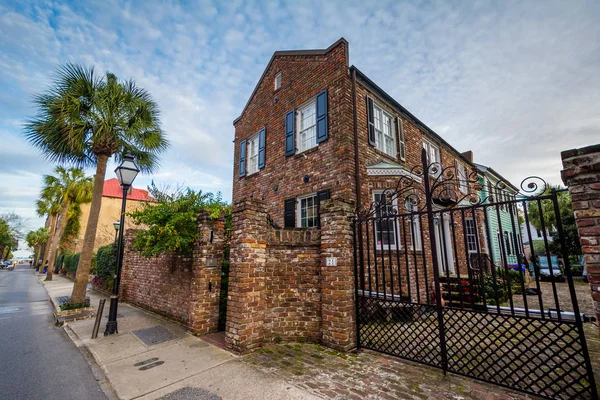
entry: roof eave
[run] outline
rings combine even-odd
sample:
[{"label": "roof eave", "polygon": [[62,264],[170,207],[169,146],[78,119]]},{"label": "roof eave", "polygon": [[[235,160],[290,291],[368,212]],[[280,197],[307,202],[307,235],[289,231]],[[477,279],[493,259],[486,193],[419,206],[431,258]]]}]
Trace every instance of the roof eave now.
[{"label": "roof eave", "polygon": [[353,64],[349,69],[356,71],[357,75],[362,80],[387,101],[400,112],[404,114],[411,119],[418,125],[425,130],[436,139],[457,153],[458,157],[469,165],[475,167],[474,163],[470,161],[438,134],[421,121],[392,97],[376,84],[356,67]]}]

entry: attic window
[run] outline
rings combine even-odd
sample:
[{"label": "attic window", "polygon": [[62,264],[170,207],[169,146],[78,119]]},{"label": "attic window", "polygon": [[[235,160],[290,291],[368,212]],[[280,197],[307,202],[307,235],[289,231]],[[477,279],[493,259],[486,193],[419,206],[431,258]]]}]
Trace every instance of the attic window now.
[{"label": "attic window", "polygon": [[274,81],[274,90],[278,90],[281,86],[281,73],[278,73],[275,78]]}]

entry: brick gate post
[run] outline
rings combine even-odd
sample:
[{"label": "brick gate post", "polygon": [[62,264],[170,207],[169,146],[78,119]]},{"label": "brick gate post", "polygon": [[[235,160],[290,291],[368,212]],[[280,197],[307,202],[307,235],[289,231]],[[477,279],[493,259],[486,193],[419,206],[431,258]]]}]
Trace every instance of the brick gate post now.
[{"label": "brick gate post", "polygon": [[[354,271],[352,219],[354,212],[354,206],[338,200],[324,200],[320,204],[321,240],[321,261],[322,323],[321,327],[323,344],[342,351],[347,351],[356,347],[356,328],[354,294]],[[327,266],[328,257],[335,261],[336,266]]]},{"label": "brick gate post", "polygon": [[216,331],[218,327],[221,280],[221,267],[223,259],[223,249],[225,237],[224,232],[224,218],[211,220],[207,212],[202,212],[198,219],[198,227],[199,237],[194,246],[192,262],[192,280],[190,290],[191,299],[188,314],[188,325],[194,333],[201,335]]},{"label": "brick gate post", "polygon": [[264,201],[249,199],[244,198],[233,205],[232,216],[232,232],[230,258],[229,292],[228,297],[226,331],[226,344],[228,348],[240,353],[245,353],[262,345],[264,338],[265,299],[265,268],[267,252],[266,246],[267,228],[267,214]]},{"label": "brick gate post", "polygon": [[567,185],[571,196],[579,236],[585,260],[596,316],[600,320],[600,143],[583,148],[568,150],[561,153],[563,166],[562,177],[563,182]]}]

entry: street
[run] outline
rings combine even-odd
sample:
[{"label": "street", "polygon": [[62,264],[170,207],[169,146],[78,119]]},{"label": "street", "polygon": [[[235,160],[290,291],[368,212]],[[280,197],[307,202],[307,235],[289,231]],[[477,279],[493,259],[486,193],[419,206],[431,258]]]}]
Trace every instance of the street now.
[{"label": "street", "polygon": [[88,363],[63,330],[54,326],[51,306],[46,292],[43,286],[39,284],[29,265],[21,264],[12,271],[0,270],[0,361],[0,398],[13,400],[22,399],[107,399],[96,381]]}]

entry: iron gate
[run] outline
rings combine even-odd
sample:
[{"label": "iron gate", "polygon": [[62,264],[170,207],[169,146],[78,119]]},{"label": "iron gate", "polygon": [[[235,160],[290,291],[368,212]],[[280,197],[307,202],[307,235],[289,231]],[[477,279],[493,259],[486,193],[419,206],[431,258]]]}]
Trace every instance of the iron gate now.
[{"label": "iron gate", "polygon": [[[539,177],[527,178],[518,189],[505,182],[485,184],[476,172],[457,171],[455,167],[442,168],[439,164],[429,164],[424,150],[421,165],[399,180],[395,188],[374,193],[374,200],[369,207],[358,209],[354,221],[354,247],[358,346],[440,368],[444,371],[466,376],[547,398],[598,398],[583,328],[585,317],[578,305],[558,203],[559,191],[549,189]],[[532,227],[534,218],[539,229]]]}]

